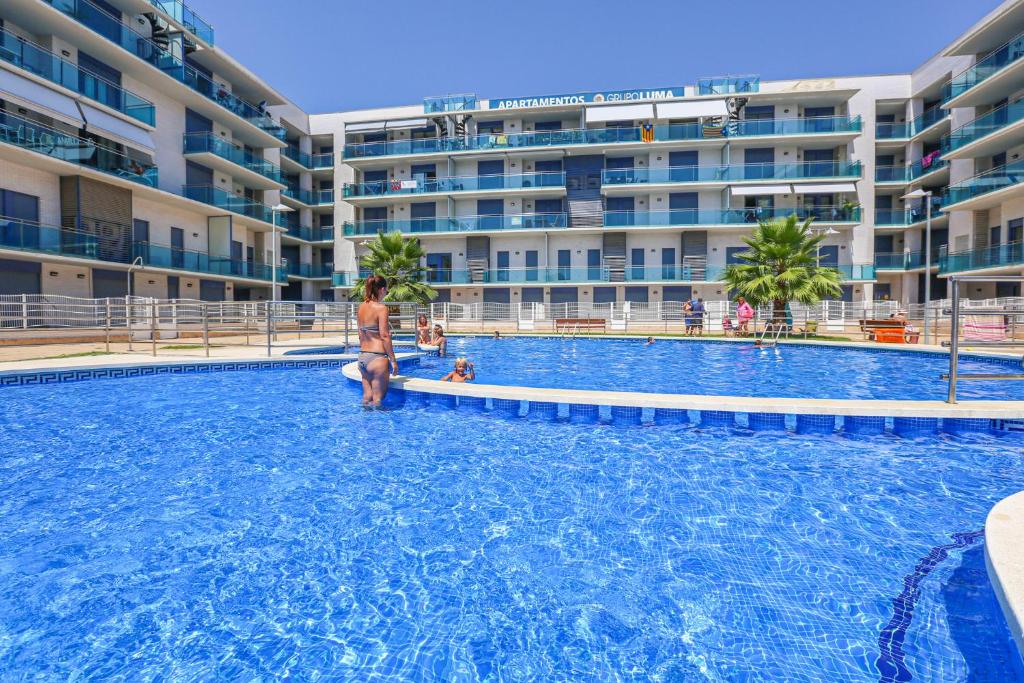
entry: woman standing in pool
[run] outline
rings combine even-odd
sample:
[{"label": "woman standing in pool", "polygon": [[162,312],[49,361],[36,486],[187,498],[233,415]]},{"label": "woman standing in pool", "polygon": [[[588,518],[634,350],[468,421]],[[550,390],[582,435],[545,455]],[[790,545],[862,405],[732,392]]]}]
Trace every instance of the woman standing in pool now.
[{"label": "woman standing in pool", "polygon": [[363,406],[379,407],[388,391],[390,379],[389,370],[390,364],[390,374],[398,375],[398,368],[391,337],[388,309],[382,302],[387,292],[387,281],[382,275],[370,275],[365,282],[364,301],[357,310],[358,333],[360,344],[358,364],[362,379],[363,393]]},{"label": "woman standing in pool", "polygon": [[437,347],[440,356],[445,356],[447,347],[447,339],[444,333],[442,326],[438,324],[434,325],[433,335],[429,342],[429,344]]},{"label": "woman standing in pool", "polygon": [[430,340],[430,327],[426,314],[420,314],[417,323],[417,344],[429,344]]},{"label": "woman standing in pool", "polygon": [[738,332],[743,335],[749,334],[749,324],[755,315],[753,309],[743,296],[739,296],[737,306]]}]

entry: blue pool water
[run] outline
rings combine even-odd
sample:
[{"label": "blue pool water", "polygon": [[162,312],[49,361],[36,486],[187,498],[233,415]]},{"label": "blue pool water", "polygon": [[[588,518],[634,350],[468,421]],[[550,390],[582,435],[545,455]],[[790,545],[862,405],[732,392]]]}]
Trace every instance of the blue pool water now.
[{"label": "blue pool water", "polygon": [[5,678],[161,680],[315,679],[336,680],[877,680],[1009,681],[1018,679],[1014,652],[985,574],[980,530],[991,504],[1024,487],[1024,439],[1019,435],[927,438],[815,436],[678,426],[626,427],[512,420],[432,406],[365,413],[339,370],[295,369],[114,379],[0,389],[0,668]]},{"label": "blue pool water", "polygon": [[[452,369],[456,355],[475,361],[479,383],[535,387],[634,391],[687,394],[799,398],[945,400],[948,384],[938,376],[948,371],[948,357],[921,353],[816,346],[784,345],[769,349],[755,349],[751,343],[734,343],[658,340],[648,348],[642,340],[527,338],[451,337],[448,344],[448,357],[427,356],[418,368],[411,368],[411,376],[439,379]],[[1005,381],[960,382],[957,395],[963,399],[1024,400],[1024,382]],[[994,373],[1023,372],[1020,363],[1010,365],[991,360],[962,359],[960,372]]]}]

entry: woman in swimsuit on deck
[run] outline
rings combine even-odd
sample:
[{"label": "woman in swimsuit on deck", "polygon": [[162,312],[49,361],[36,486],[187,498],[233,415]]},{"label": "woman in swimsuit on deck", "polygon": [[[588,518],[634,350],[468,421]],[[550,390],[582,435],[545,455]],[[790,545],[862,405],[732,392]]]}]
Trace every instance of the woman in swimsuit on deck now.
[{"label": "woman in swimsuit on deck", "polygon": [[381,302],[388,291],[385,277],[378,275],[372,275],[366,278],[364,300],[357,311],[358,333],[360,344],[360,352],[358,358],[358,366],[362,377],[363,393],[363,406],[380,406],[389,389],[390,374],[398,375],[398,368],[392,342],[387,307]]}]

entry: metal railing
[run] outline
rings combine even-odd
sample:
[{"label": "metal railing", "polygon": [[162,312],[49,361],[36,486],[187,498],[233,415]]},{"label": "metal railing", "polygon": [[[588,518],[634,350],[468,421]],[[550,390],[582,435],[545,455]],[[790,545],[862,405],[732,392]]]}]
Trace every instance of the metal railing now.
[{"label": "metal railing", "polygon": [[1017,332],[1024,327],[1024,303],[980,305],[969,300],[961,300],[960,293],[961,283],[1024,283],[1024,276],[982,276],[952,275],[948,279],[952,298],[949,306],[950,328],[949,349],[949,371],[940,377],[948,382],[947,403],[957,403],[957,386],[959,381],[1024,380],[1024,373],[959,373],[959,357],[961,344],[973,347],[1024,347],[1024,340],[1018,338]]}]

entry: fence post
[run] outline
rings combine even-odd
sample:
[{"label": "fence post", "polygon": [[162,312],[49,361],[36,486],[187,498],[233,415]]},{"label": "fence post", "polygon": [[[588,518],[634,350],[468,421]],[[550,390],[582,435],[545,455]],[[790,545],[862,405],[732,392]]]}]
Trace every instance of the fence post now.
[{"label": "fence post", "polygon": [[110,351],[110,330],[111,324],[110,301],[108,297],[105,301],[105,350],[108,354]]},{"label": "fence post", "polygon": [[243,304],[243,321],[244,331],[246,342],[247,347],[250,343],[250,336],[249,325],[250,311],[251,309],[250,304]]},{"label": "fence post", "polygon": [[209,330],[208,309],[208,304],[204,303],[202,308],[203,324],[203,340],[205,352],[207,359],[210,355]]},{"label": "fence post", "polygon": [[267,354],[268,358],[272,356],[272,335],[273,313],[270,302],[267,302],[266,307],[266,321],[267,343]]},{"label": "fence post", "polygon": [[151,303],[151,316],[150,325],[152,348],[152,355],[157,356],[157,346],[156,342],[157,338],[157,326],[156,322],[157,310],[157,302],[154,298]]},{"label": "fence post", "polygon": [[959,345],[959,306],[960,302],[959,281],[954,277],[949,279],[952,289],[952,301],[951,320],[949,364],[947,403],[956,404]]},{"label": "fence post", "polygon": [[28,329],[28,310],[27,295],[22,293],[22,329]]}]

